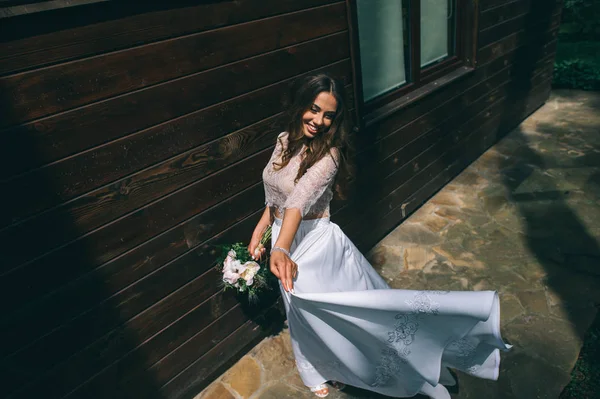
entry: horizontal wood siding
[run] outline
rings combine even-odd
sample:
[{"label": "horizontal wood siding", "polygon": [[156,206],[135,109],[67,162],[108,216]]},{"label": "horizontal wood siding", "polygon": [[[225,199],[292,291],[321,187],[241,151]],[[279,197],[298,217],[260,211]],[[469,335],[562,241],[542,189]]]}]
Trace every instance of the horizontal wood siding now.
[{"label": "horizontal wood siding", "polygon": [[[248,240],[265,204],[261,175],[279,131],[283,95],[292,81],[302,75],[322,71],[338,76],[349,86],[352,81],[345,2],[332,0],[269,0],[258,3],[248,0],[235,1],[182,2],[178,5],[117,6],[109,2],[8,18],[2,22],[3,37],[0,46],[0,188],[8,202],[0,211],[2,315],[0,327],[3,391],[8,398],[121,398],[144,397],[176,398],[197,393],[211,378],[266,334],[263,325],[280,312],[275,296],[267,299],[263,308],[249,308],[218,286],[219,275],[213,268],[215,244]],[[26,30],[22,24],[38,21]]]}]

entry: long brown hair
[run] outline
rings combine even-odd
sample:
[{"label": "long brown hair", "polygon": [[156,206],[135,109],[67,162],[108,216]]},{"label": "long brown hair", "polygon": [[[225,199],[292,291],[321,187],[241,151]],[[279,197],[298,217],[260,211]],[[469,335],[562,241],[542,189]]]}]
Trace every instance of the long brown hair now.
[{"label": "long brown hair", "polygon": [[[284,150],[281,163],[274,163],[275,169],[280,169],[288,165],[291,158],[301,150],[303,144],[307,146],[307,150],[301,162],[295,181],[296,182],[302,177],[311,166],[325,156],[331,156],[331,149],[336,148],[339,154],[338,161],[338,171],[335,182],[335,191],[339,198],[344,199],[347,193],[347,184],[353,173],[353,166],[350,161],[351,143],[351,130],[350,117],[346,103],[346,95],[343,84],[335,79],[325,74],[320,74],[305,77],[296,81],[292,87],[289,105],[284,117],[284,121],[288,135],[288,147]],[[303,124],[303,116],[312,106],[317,96],[323,92],[331,93],[337,101],[337,107],[335,115],[329,128],[324,132],[310,139],[304,135]]]}]

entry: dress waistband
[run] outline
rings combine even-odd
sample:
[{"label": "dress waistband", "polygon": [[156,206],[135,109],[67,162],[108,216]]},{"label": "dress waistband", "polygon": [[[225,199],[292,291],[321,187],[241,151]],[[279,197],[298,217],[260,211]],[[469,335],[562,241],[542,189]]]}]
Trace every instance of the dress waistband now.
[{"label": "dress waistband", "polygon": [[[322,217],[324,218],[307,219],[303,219],[300,223],[300,227],[305,228],[315,227],[321,225],[329,224],[330,222],[330,218],[328,217]],[[279,225],[277,226],[281,227],[283,219],[277,218],[279,217],[274,217],[273,225]]]}]

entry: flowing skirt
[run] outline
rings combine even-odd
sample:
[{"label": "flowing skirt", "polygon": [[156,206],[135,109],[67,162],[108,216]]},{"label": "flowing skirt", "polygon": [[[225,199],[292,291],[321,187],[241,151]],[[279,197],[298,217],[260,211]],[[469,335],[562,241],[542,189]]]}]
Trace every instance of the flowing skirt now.
[{"label": "flowing skirt", "polygon": [[[494,380],[498,378],[499,350],[507,350],[511,347],[503,342],[499,329],[499,300],[495,291],[468,292],[456,291],[415,291],[390,288],[337,225],[324,218],[302,221],[291,248],[292,257],[299,269],[292,294],[282,291],[296,364],[303,382],[310,387],[332,380],[393,397],[410,397],[420,392],[436,399],[449,399],[450,395],[442,384],[451,385],[455,382],[446,367],[454,368],[478,377]],[[274,245],[280,232],[282,219],[274,219],[272,239]]]}]

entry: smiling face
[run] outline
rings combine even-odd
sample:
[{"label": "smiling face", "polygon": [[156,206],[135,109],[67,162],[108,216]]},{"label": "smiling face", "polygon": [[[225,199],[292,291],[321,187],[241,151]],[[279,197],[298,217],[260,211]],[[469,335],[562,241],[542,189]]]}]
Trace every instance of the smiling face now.
[{"label": "smiling face", "polygon": [[334,96],[328,92],[320,92],[309,109],[303,114],[302,118],[304,135],[311,139],[327,130],[331,125],[335,118],[338,104]]}]

